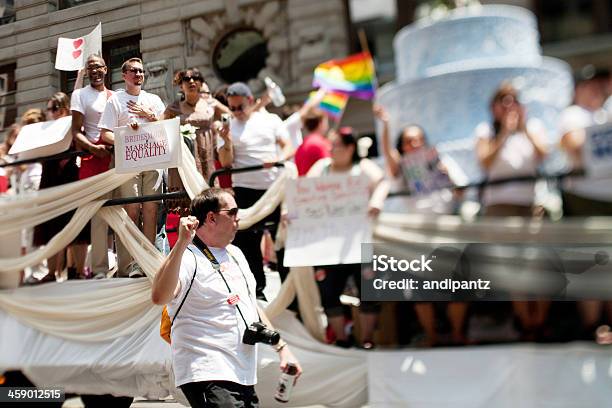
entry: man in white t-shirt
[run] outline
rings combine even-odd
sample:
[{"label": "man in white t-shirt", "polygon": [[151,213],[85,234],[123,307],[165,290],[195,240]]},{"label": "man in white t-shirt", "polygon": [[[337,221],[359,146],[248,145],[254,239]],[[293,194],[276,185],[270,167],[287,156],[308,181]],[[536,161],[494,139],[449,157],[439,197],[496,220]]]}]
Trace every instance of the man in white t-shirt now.
[{"label": "man in white t-shirt", "polygon": [[[88,152],[92,155],[82,157],[79,172],[80,180],[102,173],[108,169],[112,155],[110,146],[101,142],[98,124],[107,102],[113,92],[105,87],[104,83],[107,72],[107,67],[103,58],[94,54],[87,58],[86,68],[90,86],[74,90],[71,99],[72,125],[72,134],[74,142],[81,149]],[[92,247],[91,260],[92,271],[95,278],[104,278],[109,269],[107,252],[108,246],[107,241],[108,227],[102,218],[96,215],[91,219],[91,243]]]},{"label": "man in white t-shirt", "polygon": [[[138,58],[131,58],[122,64],[122,74],[126,88],[118,90],[109,98],[99,123],[101,130],[100,136],[103,142],[114,145],[114,127],[129,126],[136,129],[140,123],[154,122],[162,119],[165,108],[164,104],[158,96],[147,92],[141,89],[144,82],[144,70],[142,61]],[[121,197],[134,197],[157,194],[155,187],[161,185],[157,182],[160,174],[155,170],[150,171],[144,171],[125,184],[119,187],[119,193]],[[157,214],[157,202],[143,202],[142,206],[143,220],[143,233],[151,242],[155,241]],[[127,268],[132,259],[123,246],[118,244],[117,248],[119,276],[130,273]],[[140,204],[129,204],[124,207],[132,220],[138,223]],[[136,271],[132,276],[144,276],[141,271]]]},{"label": "man in white t-shirt", "polygon": [[[258,407],[258,399],[254,389],[257,379],[257,353],[255,345],[243,341],[245,331],[252,323],[262,321],[269,329],[273,329],[263,310],[258,307],[255,292],[255,280],[250,272],[248,263],[240,249],[230,244],[239,228],[238,206],[231,194],[219,188],[211,188],[196,196],[191,203],[191,216],[180,219],[179,238],[154,279],[152,290],[152,301],[156,304],[167,304],[170,318],[174,319],[171,331],[172,360],[176,386],[180,387],[193,407]],[[291,362],[298,366],[298,376],[302,370],[285,342],[281,339],[274,348],[279,354],[281,371]]]},{"label": "man in white t-shirt", "polygon": [[[561,113],[559,120],[559,129],[561,136],[560,146],[568,154],[574,170],[583,169],[582,156],[582,151],[586,141],[586,135],[585,128],[610,121],[609,115],[603,108],[606,97],[606,88],[609,77],[609,71],[599,70],[590,65],[583,68],[576,79],[574,105],[567,108]],[[563,182],[562,191],[564,216],[579,216],[612,215],[612,177],[600,178],[596,179],[587,177],[567,177]]]},{"label": "man in white t-shirt", "polygon": [[[254,110],[254,99],[251,91],[246,84],[238,82],[229,86],[227,92],[228,106],[234,116],[230,122],[230,131],[222,135],[217,144],[221,164],[225,167],[241,168],[275,162],[291,155],[293,149],[286,129],[280,117],[263,110]],[[237,234],[235,243],[245,254],[257,282],[257,294],[261,299],[266,282],[260,245],[263,234],[262,226],[269,222],[275,224],[269,229],[273,237],[280,217],[280,208],[277,208],[274,212],[254,226]],[[279,175],[280,169],[274,167],[268,169],[232,174],[232,181],[237,203],[240,208],[247,208],[257,202]],[[282,148],[280,155],[278,146]]]}]

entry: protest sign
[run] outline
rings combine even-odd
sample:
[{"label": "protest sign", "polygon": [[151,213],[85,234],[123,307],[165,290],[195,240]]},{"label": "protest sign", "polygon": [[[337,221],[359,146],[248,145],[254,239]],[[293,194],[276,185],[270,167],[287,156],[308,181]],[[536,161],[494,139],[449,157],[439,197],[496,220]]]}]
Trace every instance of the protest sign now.
[{"label": "protest sign", "polygon": [[316,178],[302,178],[289,181],[285,197],[290,221],[288,227],[284,263],[286,267],[361,263],[361,243],[371,241],[372,230],[367,214],[369,197],[368,182],[364,177],[334,175]]},{"label": "protest sign", "polygon": [[585,146],[583,150],[583,160],[585,171],[588,177],[595,178],[612,177],[612,122],[604,124],[590,127],[586,129],[586,139]]},{"label": "protest sign", "polygon": [[447,174],[440,169],[440,161],[437,150],[432,147],[423,147],[411,153],[406,153],[402,155],[402,169],[404,178],[408,188],[413,195],[429,194],[437,190],[451,186],[452,184]]},{"label": "protest sign", "polygon": [[8,154],[17,154],[20,160],[29,159],[48,156],[60,153],[68,150],[72,142],[71,125],[71,117],[67,116],[56,120],[36,123],[22,127],[16,140]]},{"label": "protest sign", "polygon": [[92,54],[102,55],[102,42],[101,23],[99,23],[92,32],[84,36],[75,39],[58,37],[58,42],[55,66],[56,69],[66,71],[77,71],[85,67],[86,59]]},{"label": "protest sign", "polygon": [[135,130],[128,126],[121,127],[113,129],[115,138],[115,169],[117,174],[133,173],[142,171],[175,167],[179,166],[181,158],[181,147],[182,137],[179,132],[180,119],[178,118],[142,124]]}]

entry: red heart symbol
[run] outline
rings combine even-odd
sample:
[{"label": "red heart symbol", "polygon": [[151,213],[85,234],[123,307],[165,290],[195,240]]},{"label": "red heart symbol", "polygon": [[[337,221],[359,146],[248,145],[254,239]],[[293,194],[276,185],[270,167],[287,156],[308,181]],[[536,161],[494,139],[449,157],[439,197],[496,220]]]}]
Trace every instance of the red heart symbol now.
[{"label": "red heart symbol", "polygon": [[84,40],[81,38],[78,39],[73,41],[73,45],[75,49],[77,49],[83,44]]},{"label": "red heart symbol", "polygon": [[81,50],[77,50],[72,52],[72,55],[74,59],[78,58],[81,54],[82,52]]}]

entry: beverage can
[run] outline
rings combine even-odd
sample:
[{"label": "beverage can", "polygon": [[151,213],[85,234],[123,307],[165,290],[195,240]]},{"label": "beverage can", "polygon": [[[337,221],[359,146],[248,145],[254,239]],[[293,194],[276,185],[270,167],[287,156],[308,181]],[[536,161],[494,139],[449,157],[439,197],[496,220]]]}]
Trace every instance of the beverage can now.
[{"label": "beverage can", "polygon": [[280,376],[279,381],[276,392],[274,397],[277,401],[285,403],[289,401],[291,393],[297,372],[297,366],[289,362],[286,367]]}]

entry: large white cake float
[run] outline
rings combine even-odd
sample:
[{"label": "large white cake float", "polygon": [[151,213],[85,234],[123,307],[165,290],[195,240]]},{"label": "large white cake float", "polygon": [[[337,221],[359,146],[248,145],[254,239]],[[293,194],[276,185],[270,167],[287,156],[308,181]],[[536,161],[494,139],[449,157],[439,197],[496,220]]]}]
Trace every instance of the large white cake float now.
[{"label": "large white cake float", "polygon": [[[421,20],[400,30],[394,40],[396,63],[396,80],[381,87],[377,93],[377,102],[384,106],[391,116],[390,129],[392,138],[398,137],[401,129],[410,124],[418,124],[424,128],[429,143],[436,146],[444,159],[451,159],[463,173],[458,178],[461,184],[479,181],[483,178],[474,150],[474,128],[482,121],[491,122],[490,99],[502,81],[511,81],[520,93],[521,102],[526,106],[528,117],[542,119],[548,130],[548,138],[553,146],[558,141],[557,120],[559,112],[571,102],[573,84],[570,67],[563,61],[542,56],[538,41],[539,36],[534,15],[526,9],[512,6],[488,5],[455,9],[441,20]],[[564,164],[563,156],[556,151],[543,165],[544,173],[552,173],[561,170]]]}]

